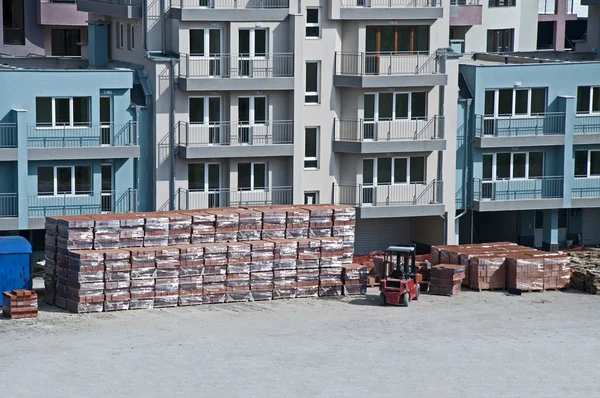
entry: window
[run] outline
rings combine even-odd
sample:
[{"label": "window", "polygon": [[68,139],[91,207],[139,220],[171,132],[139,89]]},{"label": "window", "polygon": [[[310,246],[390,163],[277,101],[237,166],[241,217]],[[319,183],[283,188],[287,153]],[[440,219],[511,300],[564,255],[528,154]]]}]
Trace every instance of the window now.
[{"label": "window", "polygon": [[306,31],[305,33],[307,38],[320,38],[320,8],[307,8],[306,27]]},{"label": "window", "polygon": [[316,127],[306,127],[305,130],[305,144],[304,169],[317,169],[319,166],[319,129]]},{"label": "window", "polygon": [[127,24],[128,30],[127,28],[128,36],[128,49],[130,50],[134,50],[135,48],[135,25],[131,24]]},{"label": "window", "polygon": [[493,180],[494,174],[496,179],[521,179],[543,177],[543,152],[526,152],[524,153],[508,153],[486,154],[483,157],[483,165],[482,176],[484,180]]},{"label": "window", "polygon": [[304,203],[305,205],[309,205],[318,204],[319,202],[319,194],[318,190],[313,192],[309,191],[308,192],[304,192]]},{"label": "window", "polygon": [[198,164],[188,164],[188,186],[189,190],[204,190],[205,186],[205,163],[200,163]]},{"label": "window", "polygon": [[238,119],[240,123],[245,125],[266,124],[267,118],[267,101],[266,97],[238,97]]},{"label": "window", "polygon": [[[192,163],[188,165],[188,188],[190,191],[219,192],[220,188],[221,172],[219,163]],[[219,201],[217,200],[214,204],[214,206],[209,205],[209,207],[214,207],[218,205]]]},{"label": "window", "polygon": [[265,190],[267,187],[267,170],[266,163],[238,163],[238,190]]},{"label": "window", "polygon": [[[239,40],[239,52],[241,57],[266,57],[268,50],[268,29],[240,29],[238,34]],[[250,67],[246,67],[242,64],[242,69]]]},{"label": "window", "polygon": [[600,87],[581,86],[577,90],[577,114],[583,114],[600,113]]},{"label": "window", "polygon": [[514,51],[514,29],[505,29],[501,30],[487,30],[487,52],[509,52]]},{"label": "window", "polygon": [[596,177],[600,176],[600,151],[575,151],[575,177]]},{"label": "window", "polygon": [[80,42],[80,29],[51,29],[51,54],[54,56],[81,56],[81,49],[78,43]]},{"label": "window", "polygon": [[486,90],[485,95],[485,116],[520,116],[543,115],[546,110],[546,97],[547,89],[544,87],[538,87],[536,88],[514,89],[508,89]]},{"label": "window", "polygon": [[24,0],[2,0],[2,7],[3,37],[3,45],[25,45],[24,9]]},{"label": "window", "polygon": [[413,183],[417,184],[426,182],[425,171],[425,157],[409,157],[407,158],[389,158],[363,159],[363,185],[369,185],[404,184]]},{"label": "window", "polygon": [[120,48],[124,48],[125,34],[125,25],[121,23],[117,23],[116,26],[116,33],[117,41],[116,39],[117,47]]},{"label": "window", "polygon": [[489,7],[498,7],[515,6],[517,0],[489,0]]},{"label": "window", "polygon": [[221,101],[220,97],[189,97],[189,107],[188,111],[189,117],[189,122],[193,124],[219,124],[221,121]]},{"label": "window", "polygon": [[305,103],[319,103],[320,81],[320,62],[310,61],[312,62],[306,62],[306,82]]},{"label": "window", "polygon": [[377,121],[390,120],[406,120],[427,119],[427,93],[423,92],[411,92],[409,93],[385,93],[365,94],[364,100],[365,120],[373,120]]},{"label": "window", "polygon": [[64,98],[36,97],[36,127],[78,127],[90,125],[90,97],[70,97]]},{"label": "window", "polygon": [[88,195],[92,193],[92,170],[91,166],[44,166],[38,168],[38,195],[42,196],[57,195]]},{"label": "window", "polygon": [[429,25],[418,25],[416,26],[367,26],[366,31],[366,53],[402,53],[429,52]]}]

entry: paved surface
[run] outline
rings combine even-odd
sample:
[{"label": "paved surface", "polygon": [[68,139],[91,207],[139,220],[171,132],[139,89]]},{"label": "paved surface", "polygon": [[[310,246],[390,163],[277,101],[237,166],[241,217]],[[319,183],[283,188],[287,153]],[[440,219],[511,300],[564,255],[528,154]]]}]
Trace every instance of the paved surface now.
[{"label": "paved surface", "polygon": [[2,378],[2,397],[15,397],[33,393],[45,397],[397,397],[567,396],[599,397],[600,351],[600,297],[570,292],[530,293],[517,297],[498,292],[466,292],[455,298],[424,296],[408,308],[377,306],[377,290],[372,289],[369,296],[352,299],[301,299],[256,303],[232,304],[80,315],[59,312],[43,305],[38,320],[0,320],[0,374]]}]

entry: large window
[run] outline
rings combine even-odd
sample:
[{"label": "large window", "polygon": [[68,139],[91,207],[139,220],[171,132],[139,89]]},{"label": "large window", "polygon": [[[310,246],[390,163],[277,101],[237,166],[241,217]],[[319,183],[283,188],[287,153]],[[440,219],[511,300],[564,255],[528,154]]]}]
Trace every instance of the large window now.
[{"label": "large window", "polygon": [[489,7],[500,7],[515,6],[517,0],[489,0],[489,4],[488,2]]},{"label": "large window", "polygon": [[36,97],[36,127],[81,127],[90,125],[90,97],[66,97],[62,98],[44,97]]},{"label": "large window", "polygon": [[543,87],[536,88],[510,89],[485,90],[485,101],[484,110],[486,116],[524,116],[541,115],[545,113],[546,109],[547,88]]},{"label": "large window", "polygon": [[306,127],[305,130],[305,144],[304,169],[317,169],[319,166],[319,129],[316,127]]},{"label": "large window", "polygon": [[193,124],[217,124],[221,122],[221,102],[220,97],[189,97],[189,122]]},{"label": "large window", "polygon": [[411,183],[416,184],[424,183],[426,181],[425,162],[425,157],[416,156],[416,157],[383,158],[369,159],[363,159],[363,183],[366,185],[405,184]]},{"label": "large window", "polygon": [[365,120],[374,120],[378,121],[391,120],[406,120],[427,119],[427,93],[423,92],[410,92],[408,93],[383,93],[365,94],[364,99]]},{"label": "large window", "polygon": [[51,51],[53,56],[81,56],[81,49],[78,43],[80,42],[80,29],[51,29],[51,43],[52,47]]},{"label": "large window", "polygon": [[504,29],[500,30],[487,30],[487,52],[509,52],[514,51],[514,29]]},{"label": "large window", "polygon": [[524,152],[520,153],[507,153],[483,154],[483,171],[482,176],[484,180],[503,179],[522,179],[542,177],[544,168],[543,165],[543,152]]},{"label": "large window", "polygon": [[367,26],[366,31],[366,49],[367,53],[404,53],[429,52],[429,25],[418,25],[416,26]]},{"label": "large window", "polygon": [[577,114],[587,114],[600,113],[600,87],[580,86],[577,90]]},{"label": "large window", "polygon": [[575,151],[575,177],[596,177],[600,176],[600,151]]},{"label": "large window", "polygon": [[305,33],[307,38],[320,38],[321,33],[320,26],[320,8],[307,8],[306,25],[306,31]]},{"label": "large window", "polygon": [[238,190],[263,190],[267,188],[267,167],[266,163],[238,163]]},{"label": "large window", "polygon": [[188,187],[190,191],[210,191],[215,192],[220,189],[220,164],[216,163],[190,163],[188,166]]},{"label": "large window", "polygon": [[319,103],[320,91],[320,63],[316,61],[306,62],[306,82],[305,99],[305,103]]},{"label": "large window", "polygon": [[2,0],[3,40],[4,45],[25,45],[24,9],[24,0]]},{"label": "large window", "polygon": [[38,168],[38,184],[37,188],[39,196],[62,195],[66,194],[75,195],[88,195],[92,193],[92,170],[91,166],[42,166]]}]

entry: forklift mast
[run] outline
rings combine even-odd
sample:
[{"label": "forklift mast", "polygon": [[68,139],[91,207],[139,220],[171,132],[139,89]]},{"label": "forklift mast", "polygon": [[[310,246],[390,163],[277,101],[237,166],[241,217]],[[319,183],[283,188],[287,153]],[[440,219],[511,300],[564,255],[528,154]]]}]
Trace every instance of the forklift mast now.
[{"label": "forklift mast", "polygon": [[405,279],[414,278],[416,271],[415,267],[416,259],[415,249],[414,246],[391,246],[385,251],[392,257],[394,254],[396,257],[396,272],[393,273],[402,275]]}]

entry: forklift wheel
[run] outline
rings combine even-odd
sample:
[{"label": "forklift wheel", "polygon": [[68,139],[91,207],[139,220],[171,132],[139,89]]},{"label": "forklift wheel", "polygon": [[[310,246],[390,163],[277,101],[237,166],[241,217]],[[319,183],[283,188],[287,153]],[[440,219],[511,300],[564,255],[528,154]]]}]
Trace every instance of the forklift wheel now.
[{"label": "forklift wheel", "polygon": [[420,295],[420,286],[418,283],[416,286],[416,294],[413,300],[418,300]]},{"label": "forklift wheel", "polygon": [[384,293],[381,293],[380,296],[380,305],[385,306],[387,305],[386,297],[385,297]]},{"label": "forklift wheel", "polygon": [[401,305],[407,307],[409,303],[409,293],[407,292],[408,293],[404,293],[401,298]]}]

